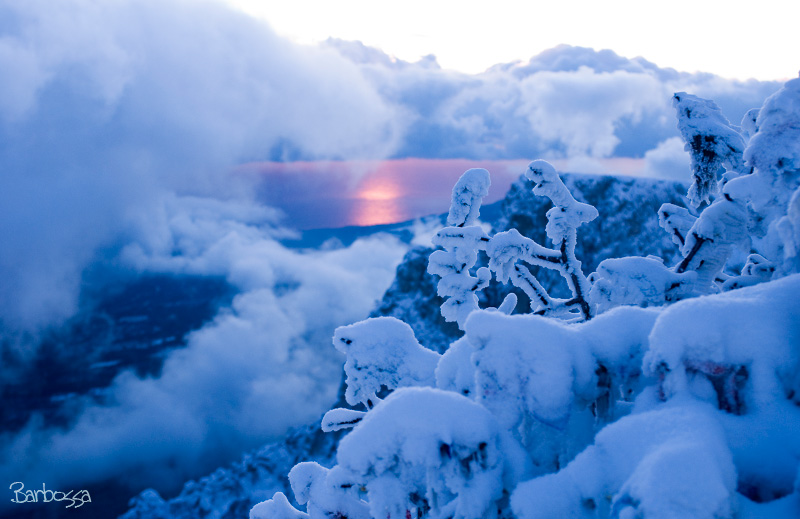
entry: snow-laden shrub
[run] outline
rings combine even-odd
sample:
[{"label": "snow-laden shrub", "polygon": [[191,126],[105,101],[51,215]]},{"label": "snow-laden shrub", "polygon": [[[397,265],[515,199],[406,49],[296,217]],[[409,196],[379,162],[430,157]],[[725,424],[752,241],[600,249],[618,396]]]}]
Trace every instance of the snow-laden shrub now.
[{"label": "snow-laden shrub", "polygon": [[714,519],[732,517],[732,498],[736,484],[736,473],[731,453],[727,447],[724,432],[713,416],[713,412],[695,403],[666,407],[626,417],[608,426],[597,435],[593,445],[587,448],[562,470],[520,484],[512,499],[512,509],[519,519],[584,518],[602,517],[662,519]]},{"label": "snow-laden shrub", "polygon": [[477,519],[496,515],[496,501],[503,497],[504,490],[513,488],[526,471],[525,458],[509,441],[506,433],[484,407],[456,393],[429,388],[409,388],[394,393],[367,415],[363,422],[341,441],[337,454],[338,468],[348,473],[365,488],[372,517],[401,517],[426,515],[459,519]]},{"label": "snow-laden shrub", "polygon": [[345,395],[348,404],[355,405],[360,403],[370,408],[378,401],[377,394],[383,386],[390,389],[408,386],[433,385],[435,369],[441,355],[421,346],[409,325],[395,318],[389,317],[378,317],[369,319],[352,325],[339,327],[335,331],[333,341],[335,348],[346,355],[345,372],[347,389]]},{"label": "snow-laden shrub", "polygon": [[[358,519],[483,518],[747,519],[800,517],[800,78],[770,97],[761,109],[747,112],[739,129],[727,121],[713,102],[680,92],[674,98],[680,131],[692,156],[691,208],[665,203],[659,211],[660,224],[682,251],[674,266],[652,256],[605,259],[587,276],[574,252],[580,226],[599,216],[595,208],[574,199],[550,163],[534,160],[524,174],[535,183],[534,193],[552,201],[545,230],[552,249],[512,229],[493,235],[476,220],[490,180],[485,170],[469,170],[455,186],[446,228],[438,233],[427,270],[440,277],[439,294],[447,298],[441,314],[465,332],[441,355],[424,349],[409,327],[396,319],[372,319],[337,329],[333,344],[346,355],[346,400],[361,409],[334,409],[323,418],[323,430],[353,428],[340,443],[334,467],[302,462],[288,475],[301,513],[281,493],[252,509],[252,519],[349,518]],[[518,315],[513,296],[497,308],[480,309],[477,295],[491,280],[513,284],[531,297],[530,312]],[[535,277],[541,268],[558,271],[573,295],[564,299],[552,298]],[[475,268],[482,253],[487,267]]]}]

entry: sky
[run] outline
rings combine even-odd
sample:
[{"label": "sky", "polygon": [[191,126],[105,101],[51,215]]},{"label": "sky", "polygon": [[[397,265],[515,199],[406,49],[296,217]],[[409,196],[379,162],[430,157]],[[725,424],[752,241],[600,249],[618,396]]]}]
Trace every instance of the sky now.
[{"label": "sky", "polygon": [[[496,64],[528,59],[544,50],[562,44],[613,50],[628,59],[641,56],[661,66],[687,72],[709,72],[731,79],[785,80],[796,76],[800,65],[796,58],[796,21],[800,15],[800,3],[790,0],[741,1],[677,0],[659,3],[636,0],[595,0],[541,1],[497,0],[490,3],[480,0],[337,0],[297,0],[290,2],[254,0],[226,0],[252,15],[268,21],[277,32],[301,43],[318,43],[330,37],[360,41],[406,61],[414,61],[433,53],[442,67],[468,73],[479,73]],[[763,55],[773,55],[774,59],[763,59]]]}]

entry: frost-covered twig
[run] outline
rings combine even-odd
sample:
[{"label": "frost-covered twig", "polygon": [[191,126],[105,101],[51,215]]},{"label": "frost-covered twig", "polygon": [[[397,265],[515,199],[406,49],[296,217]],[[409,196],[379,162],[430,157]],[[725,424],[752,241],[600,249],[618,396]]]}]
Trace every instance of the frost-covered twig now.
[{"label": "frost-covered twig", "polygon": [[724,165],[737,175],[746,173],[742,156],[745,145],[742,135],[733,127],[714,102],[683,92],[679,92],[673,95],[673,105],[676,109],[678,120],[678,128],[685,143],[685,150],[690,152],[693,176],[693,181],[688,193],[688,198],[696,208],[703,202],[710,202],[710,197],[718,191],[717,182],[718,172]]},{"label": "frost-covered twig", "polygon": [[[433,244],[445,249],[435,251],[431,254],[427,271],[431,274],[440,276],[441,279],[437,287],[438,295],[446,299],[441,308],[442,315],[448,323],[455,321],[462,330],[467,318],[471,312],[479,308],[477,292],[488,286],[491,276],[489,268],[479,268],[474,277],[469,271],[476,264],[478,251],[486,249],[489,238],[480,226],[474,225],[478,216],[482,198],[488,194],[490,179],[488,170],[475,168],[466,171],[457,182],[453,189],[450,209],[447,220],[449,226],[438,232],[432,240]],[[501,306],[505,308],[511,304],[508,298]]]},{"label": "frost-covered twig", "polygon": [[[599,215],[593,206],[576,201],[561,180],[553,166],[546,161],[538,160],[530,163],[525,175],[536,184],[533,191],[536,195],[548,197],[555,205],[547,213],[548,222],[545,229],[549,238],[558,248],[552,249],[544,247],[532,240],[522,236],[515,229],[494,235],[486,249],[490,259],[490,267],[502,282],[510,281],[530,297],[532,311],[537,314],[556,316],[567,315],[587,320],[591,318],[593,313],[587,298],[591,286],[581,269],[581,264],[574,254],[577,237],[577,228],[584,223],[590,222]],[[517,264],[521,261],[536,266],[557,270],[566,281],[573,295],[571,299],[553,299],[526,267]]]},{"label": "frost-covered twig", "polygon": [[669,203],[665,203],[660,208],[658,212],[659,224],[672,238],[673,242],[681,248],[685,243],[686,237],[694,224],[697,218],[689,213],[688,209]]}]

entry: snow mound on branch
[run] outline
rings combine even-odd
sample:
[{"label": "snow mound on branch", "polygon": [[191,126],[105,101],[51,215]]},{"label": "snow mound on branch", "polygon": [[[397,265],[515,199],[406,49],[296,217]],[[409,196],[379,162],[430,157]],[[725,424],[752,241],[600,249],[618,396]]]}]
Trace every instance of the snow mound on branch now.
[{"label": "snow mound on branch", "polygon": [[651,373],[667,370],[665,389],[670,395],[688,389],[687,367],[707,362],[722,366],[743,366],[747,369],[749,381],[745,392],[746,404],[759,407],[771,406],[773,402],[786,398],[786,389],[781,380],[797,373],[800,368],[800,276],[796,274],[773,282],[700,298],[688,299],[665,309],[653,328],[650,338],[650,350],[645,357],[644,366]]},{"label": "snow mound on branch", "polygon": [[620,307],[599,316],[590,321],[571,325],[560,321],[530,314],[508,316],[499,312],[481,311],[473,313],[467,323],[466,335],[475,352],[472,359],[476,367],[476,399],[497,415],[502,426],[510,428],[518,425],[527,413],[542,421],[555,424],[567,417],[575,394],[593,400],[596,383],[595,369],[600,362],[620,377],[627,378],[638,374],[642,356],[647,347],[649,333],[659,311],[632,307]]},{"label": "snow mound on branch", "polygon": [[485,516],[509,485],[513,485],[526,472],[522,462],[525,456],[513,451],[513,446],[487,409],[469,399],[454,393],[431,388],[404,388],[396,391],[370,411],[358,426],[340,442],[337,459],[340,468],[356,475],[355,479],[365,482],[372,517],[404,518],[415,507],[414,499],[424,496],[431,507],[430,516],[463,519],[478,519]]},{"label": "snow mound on branch", "polygon": [[486,169],[478,168],[473,168],[466,171],[455,184],[452,193],[451,204],[447,220],[447,225],[460,227],[471,225],[478,219],[482,198],[489,194],[490,176]]},{"label": "snow mound on branch", "polygon": [[800,106],[800,77],[786,82],[782,88],[767,99],[758,114],[756,125],[758,130],[752,138],[745,153],[744,157],[748,164],[762,171],[795,171],[800,170]]},{"label": "snow mound on branch", "polygon": [[448,390],[468,396],[474,394],[475,380],[475,367],[472,362],[471,358],[474,351],[466,335],[452,343],[448,350],[443,354],[436,369],[436,387],[443,390]]},{"label": "snow mound on branch", "polygon": [[308,519],[309,515],[295,509],[289,502],[285,495],[281,492],[277,492],[272,499],[257,504],[250,510],[249,519]]},{"label": "snow mound on branch", "polygon": [[347,402],[351,405],[365,403],[380,391],[382,386],[392,389],[408,386],[432,386],[436,383],[434,373],[440,355],[419,345],[409,324],[392,317],[379,317],[368,319],[354,324],[337,328],[334,334],[333,343],[337,350],[347,355],[345,367],[347,389],[345,395]]},{"label": "snow mound on branch", "polygon": [[615,258],[604,260],[599,264],[597,270],[589,279],[593,282],[588,301],[597,306],[598,312],[602,312],[620,305],[635,305],[643,307],[660,306],[677,299],[689,290],[696,277],[693,272],[677,273],[666,267],[660,258],[631,256],[622,258]]},{"label": "snow mound on branch", "polygon": [[575,229],[584,223],[592,222],[599,214],[594,206],[576,201],[561,179],[554,167],[549,163],[543,160],[535,160],[530,163],[525,173],[526,177],[537,185],[533,189],[534,194],[549,198],[555,206],[547,212],[548,221],[546,232],[549,238],[555,243],[559,243],[570,229]]},{"label": "snow mound on branch", "polygon": [[677,111],[678,128],[685,143],[685,150],[690,152],[693,178],[688,194],[689,199],[696,208],[703,202],[710,202],[710,197],[718,192],[717,183],[718,172],[724,165],[737,175],[745,172],[742,156],[746,143],[737,128],[733,127],[715,102],[682,92],[673,95],[673,105]]},{"label": "snow mound on branch", "polygon": [[[480,311],[473,313],[467,322],[466,336],[474,350],[470,360],[474,370],[474,399],[494,414],[500,426],[511,431],[525,447],[539,472],[554,470],[568,461],[591,441],[596,427],[628,411],[617,402],[627,400],[639,391],[641,383],[641,361],[648,342],[648,335],[659,311],[632,307],[620,307],[584,323],[569,325],[557,320],[529,314],[508,316],[498,312]],[[440,371],[438,382],[455,383],[444,379]],[[452,381],[461,380],[451,375]]]},{"label": "snow mound on branch", "polygon": [[732,502],[736,484],[736,472],[723,430],[713,418],[713,408],[689,403],[624,417],[599,432],[594,443],[562,470],[520,484],[512,496],[512,508],[518,519],[585,518],[604,517],[662,519],[690,518],[695,519],[719,519],[732,517]]}]

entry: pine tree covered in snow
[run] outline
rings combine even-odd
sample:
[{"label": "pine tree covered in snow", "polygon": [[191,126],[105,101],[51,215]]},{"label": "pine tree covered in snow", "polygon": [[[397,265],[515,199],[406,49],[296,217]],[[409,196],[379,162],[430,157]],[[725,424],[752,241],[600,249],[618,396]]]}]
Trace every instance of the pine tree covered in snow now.
[{"label": "pine tree covered in snow", "polygon": [[[436,238],[445,249],[430,255],[431,272],[441,277],[439,293],[448,297],[441,311],[465,332],[441,355],[423,349],[409,327],[394,319],[372,319],[337,330],[333,343],[346,355],[347,402],[362,409],[332,411],[325,417],[328,429],[353,428],[339,443],[332,467],[302,462],[288,476],[300,511],[281,493],[251,509],[250,518],[525,518],[799,518],[800,514],[800,135],[800,79],[792,80],[767,100],[757,115],[747,113],[740,129],[725,121],[713,103],[681,92],[675,98],[680,130],[693,157],[690,209],[669,202],[659,210],[660,225],[681,251],[670,265],[655,256],[606,259],[588,276],[574,253],[579,228],[598,216],[594,207],[575,200],[550,164],[535,160],[527,170],[536,192],[552,200],[546,230],[552,248],[512,230],[490,236],[475,224],[484,174],[469,173],[455,188],[448,225]],[[530,313],[510,314],[513,297],[498,308],[482,308],[476,293],[487,286],[489,274],[518,286],[531,297]],[[552,297],[527,265],[556,270],[568,287],[569,298]],[[488,267],[476,268],[479,252],[488,256]]]}]

